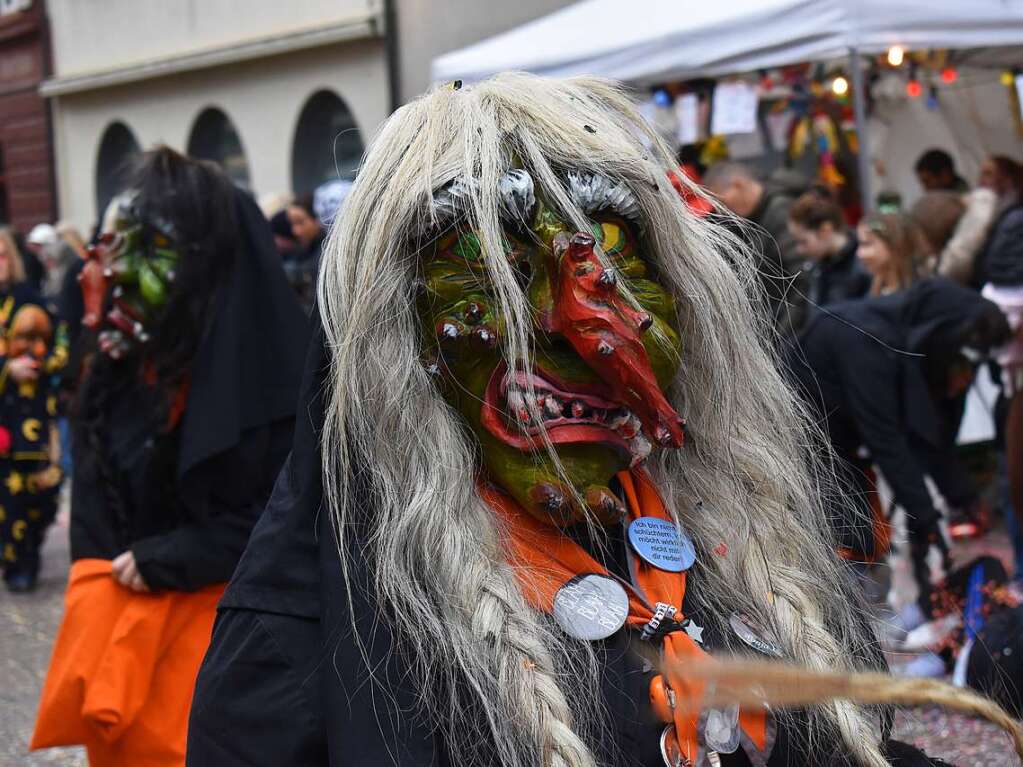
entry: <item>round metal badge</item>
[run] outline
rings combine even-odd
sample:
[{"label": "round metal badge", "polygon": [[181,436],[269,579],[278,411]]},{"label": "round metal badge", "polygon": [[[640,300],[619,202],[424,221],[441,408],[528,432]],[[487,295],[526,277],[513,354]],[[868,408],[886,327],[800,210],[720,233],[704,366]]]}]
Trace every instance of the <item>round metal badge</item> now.
[{"label": "round metal badge", "polygon": [[776,644],[763,637],[764,632],[759,625],[745,614],[733,613],[729,619],[730,626],[735,634],[746,644],[761,654],[773,656],[779,658],[783,657],[782,652]]},{"label": "round metal badge", "polygon": [[628,539],[635,552],[647,563],[659,569],[671,572],[681,572],[690,568],[696,560],[695,548],[690,538],[670,521],[654,517],[640,517],[631,522],[628,528]]},{"label": "round metal badge", "polygon": [[585,574],[573,578],[560,588],[554,597],[553,616],[561,628],[572,637],[590,641],[604,639],[614,634],[624,625],[629,613],[629,602],[627,593],[619,582],[606,576],[595,574]]},{"label": "round metal badge", "polygon": [[704,742],[708,749],[721,753],[734,753],[740,745],[739,705],[732,705],[721,709],[711,709],[707,711],[704,729]]}]

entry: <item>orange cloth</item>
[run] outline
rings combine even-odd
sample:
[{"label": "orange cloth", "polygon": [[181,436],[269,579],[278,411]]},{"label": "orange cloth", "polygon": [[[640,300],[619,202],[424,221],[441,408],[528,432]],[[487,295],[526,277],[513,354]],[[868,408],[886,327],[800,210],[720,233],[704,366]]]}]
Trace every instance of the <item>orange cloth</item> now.
[{"label": "orange cloth", "polygon": [[[524,596],[535,609],[552,613],[555,595],[566,582],[577,575],[591,573],[613,577],[581,547],[555,527],[544,524],[520,508],[514,501],[493,487],[481,487],[482,496],[506,522],[512,548],[511,561]],[[660,601],[676,608],[675,619],[680,622],[684,619],[682,609],[686,586],[686,573],[667,572],[637,559],[636,574],[637,585],[650,602],[642,598],[630,584],[624,584],[629,598],[629,613],[625,623],[641,630],[654,616],[653,605]],[[685,679],[684,675],[672,671],[668,673],[668,684],[678,697],[687,701],[690,705],[670,708],[665,701],[654,701],[655,709],[669,711],[682,754],[696,764],[699,750],[698,731],[703,684]],[[618,474],[628,504],[630,520],[645,516],[673,521],[649,477],[641,469]],[[665,635],[661,647],[664,657],[675,668],[682,662],[708,662],[709,656],[684,630]],[[766,748],[768,740],[766,716],[764,710],[748,711],[744,709],[740,714],[740,724],[750,743],[762,753]]]},{"label": "orange cloth", "polygon": [[87,558],[73,563],[65,598],[65,611],[53,651],[30,749],[85,744],[92,767],[184,767],[188,717],[196,676],[209,643],[217,604],[226,584],[211,585],[196,592],[137,593],[118,584],[111,576],[111,561]]}]

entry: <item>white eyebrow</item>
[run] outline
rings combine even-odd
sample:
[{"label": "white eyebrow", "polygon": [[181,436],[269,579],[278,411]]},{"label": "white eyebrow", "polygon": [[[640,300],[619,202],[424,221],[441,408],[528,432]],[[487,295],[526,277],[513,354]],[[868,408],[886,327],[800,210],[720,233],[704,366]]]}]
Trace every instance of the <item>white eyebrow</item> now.
[{"label": "white eyebrow", "polygon": [[567,189],[571,198],[581,211],[588,214],[604,211],[611,211],[620,215],[635,224],[641,224],[641,216],[638,203],[632,191],[623,183],[598,174],[572,171],[567,174]]}]

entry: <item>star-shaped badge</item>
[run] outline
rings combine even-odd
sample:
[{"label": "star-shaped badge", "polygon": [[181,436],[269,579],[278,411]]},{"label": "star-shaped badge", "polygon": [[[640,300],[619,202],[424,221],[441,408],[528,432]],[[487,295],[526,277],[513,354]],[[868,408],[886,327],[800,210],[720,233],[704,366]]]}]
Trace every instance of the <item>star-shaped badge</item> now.
[{"label": "star-shaped badge", "polygon": [[703,627],[699,626],[689,619],[686,619],[683,625],[688,636],[696,642],[701,644],[703,643],[702,634],[704,630]]}]

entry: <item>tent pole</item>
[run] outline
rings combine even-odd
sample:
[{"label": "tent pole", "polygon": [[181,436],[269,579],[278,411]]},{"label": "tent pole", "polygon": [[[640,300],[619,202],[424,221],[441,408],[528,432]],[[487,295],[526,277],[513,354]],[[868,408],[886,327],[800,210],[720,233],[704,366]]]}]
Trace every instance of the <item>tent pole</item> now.
[{"label": "tent pole", "polygon": [[866,119],[866,89],[858,51],[855,47],[850,47],[849,52],[849,67],[851,72],[852,82],[855,125],[858,144],[858,172],[862,206],[864,214],[871,212],[874,207],[871,186],[871,161],[868,130]]}]

